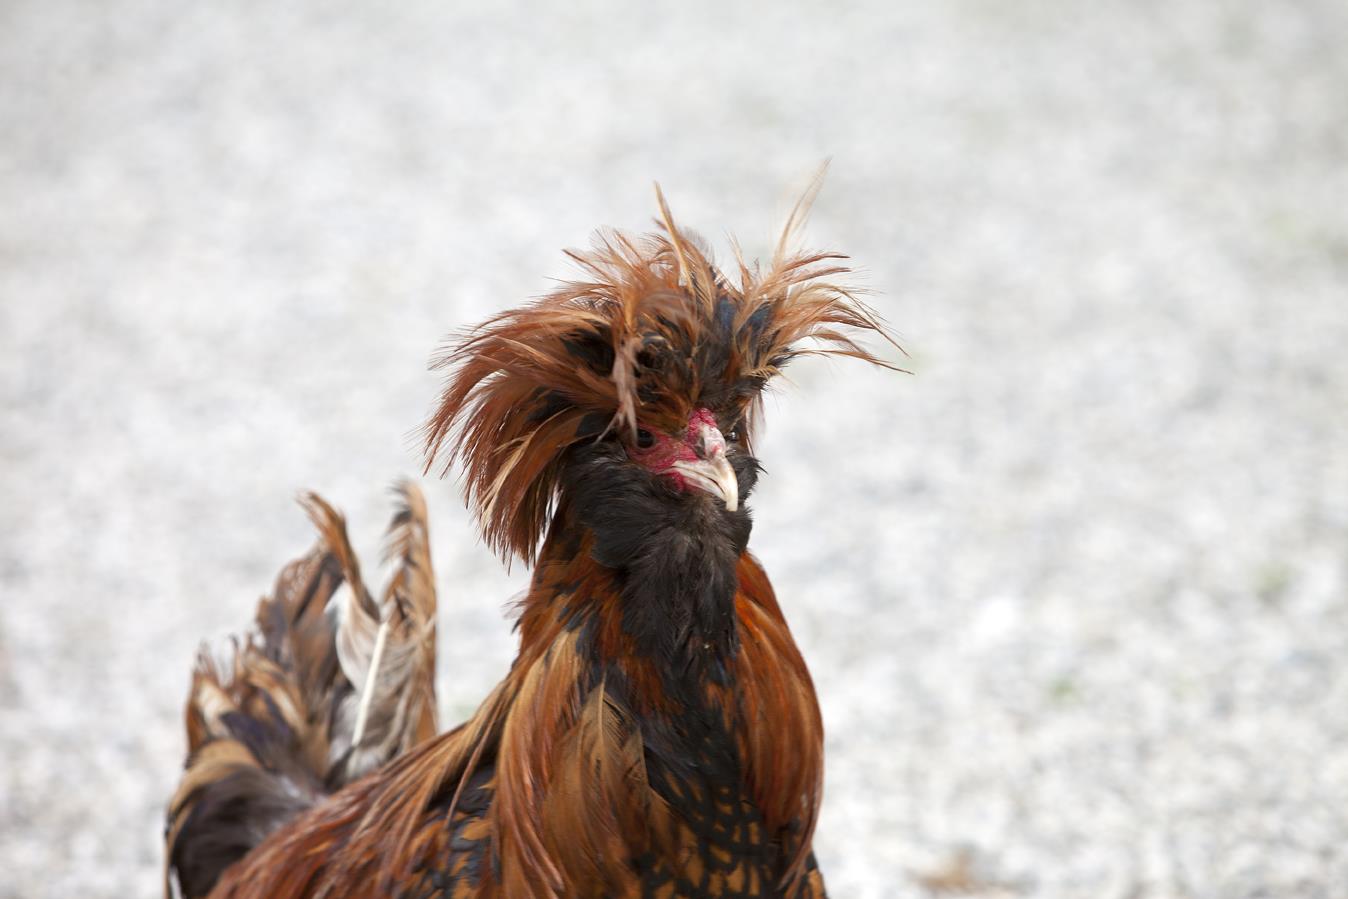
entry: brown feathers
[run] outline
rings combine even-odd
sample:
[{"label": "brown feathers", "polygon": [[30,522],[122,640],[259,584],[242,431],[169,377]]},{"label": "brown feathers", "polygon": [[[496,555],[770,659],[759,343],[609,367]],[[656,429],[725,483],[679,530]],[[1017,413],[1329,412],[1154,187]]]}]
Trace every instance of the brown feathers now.
[{"label": "brown feathers", "polygon": [[823,795],[823,730],[821,716],[809,672],[791,636],[766,576],[758,562],[746,553],[738,565],[740,591],[736,601],[742,648],[737,660],[741,748],[755,800],[768,822],[800,822],[800,830],[792,835],[791,857],[781,886],[789,891],[805,873],[805,864]]},{"label": "brown feathers", "polygon": [[[583,274],[547,296],[492,318],[450,347],[435,365],[450,369],[443,395],[424,432],[428,464],[463,465],[466,495],[493,550],[538,563],[519,618],[520,650],[510,670],[467,723],[435,738],[435,595],[424,504],[414,487],[402,485],[386,551],[395,573],[378,599],[365,586],[341,516],[315,495],[303,501],[321,536],[317,549],[288,567],[258,611],[258,628],[224,673],[206,657],[198,664],[186,713],[191,756],[167,822],[170,866],[188,896],[235,897],[373,895],[480,897],[642,896],[807,897],[824,894],[810,845],[822,798],[823,730],[811,679],[761,566],[746,552],[753,521],[745,505],[760,470],[749,434],[764,387],[800,354],[841,355],[893,368],[856,341],[859,334],[891,339],[877,316],[836,279],[847,273],[839,255],[791,250],[819,181],[794,208],[767,269],[738,261],[738,285],[731,285],[697,240],[679,229],[657,187],[660,232],[640,238],[606,232],[589,253],[569,253]],[[689,458],[722,465],[741,499],[673,486],[632,451],[652,430],[686,436]]]},{"label": "brown feathers", "polygon": [[[571,600],[600,609],[619,602],[601,569],[583,556],[557,556],[525,600],[530,610],[520,655],[508,676],[464,726],[398,758],[391,765],[299,817],[228,872],[214,896],[346,895],[351,884],[368,884],[372,896],[399,892],[424,868],[456,870],[455,854],[441,839],[445,820],[454,820],[468,779],[484,764],[494,764],[492,806],[481,813],[496,862],[464,896],[539,896],[640,895],[641,880],[630,860],[647,852],[695,865],[697,839],[647,783],[645,749],[631,691],[660,690],[658,677],[640,675],[627,655],[615,659],[628,680],[626,700],[618,701],[603,679],[589,685],[576,631],[566,629],[554,579],[579,585]],[[805,864],[821,794],[822,728],[809,677],[759,565],[746,555],[739,567],[742,588],[735,605],[746,644],[736,663],[735,689],[711,691],[739,734],[746,776],[768,834],[778,834],[788,858],[782,883],[767,882],[754,872],[740,874],[746,883],[758,878],[762,895],[816,895],[812,887],[793,892],[810,874]]]},{"label": "brown feathers", "polygon": [[531,563],[557,495],[560,459],[566,448],[614,430],[631,436],[640,421],[679,428],[695,406],[719,407],[746,430],[762,387],[794,357],[807,354],[848,356],[894,368],[855,341],[855,334],[870,332],[894,343],[882,322],[852,291],[833,280],[847,272],[838,253],[793,253],[790,247],[818,188],[817,181],[793,210],[768,269],[739,262],[739,285],[730,284],[699,241],[678,229],[657,187],[663,232],[637,238],[619,232],[601,233],[592,252],[567,252],[582,270],[582,277],[523,307],[497,315],[452,344],[433,364],[451,370],[444,393],[424,432],[428,469],[438,457],[443,470],[463,464],[465,495],[478,515],[486,543],[505,558],[516,555]]},{"label": "brown feathers", "polygon": [[[220,872],[297,812],[435,734],[434,661],[435,597],[431,573],[424,501],[414,485],[396,487],[399,503],[388,535],[388,553],[395,569],[382,603],[376,603],[365,586],[341,516],[313,493],[301,500],[320,534],[319,546],[281,572],[272,597],[259,601],[256,631],[236,651],[226,672],[204,650],[198,659],[186,712],[189,755],[185,776],[169,807],[168,862],[187,896],[204,895]],[[328,606],[344,582],[349,585],[348,602],[340,612]],[[381,663],[371,664],[381,622],[387,622]],[[357,741],[354,725],[362,704],[367,710],[363,736]]]}]

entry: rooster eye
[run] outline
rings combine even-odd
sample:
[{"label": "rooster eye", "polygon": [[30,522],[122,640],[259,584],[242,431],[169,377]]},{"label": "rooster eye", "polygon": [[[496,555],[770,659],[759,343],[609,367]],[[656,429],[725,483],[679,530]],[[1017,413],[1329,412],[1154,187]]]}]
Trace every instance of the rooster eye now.
[{"label": "rooster eye", "polygon": [[739,438],[739,434],[738,429],[732,429],[724,435],[727,442],[738,442]]},{"label": "rooster eye", "polygon": [[647,449],[654,445],[654,437],[650,432],[644,429],[638,429],[636,436],[636,445],[642,449]]}]

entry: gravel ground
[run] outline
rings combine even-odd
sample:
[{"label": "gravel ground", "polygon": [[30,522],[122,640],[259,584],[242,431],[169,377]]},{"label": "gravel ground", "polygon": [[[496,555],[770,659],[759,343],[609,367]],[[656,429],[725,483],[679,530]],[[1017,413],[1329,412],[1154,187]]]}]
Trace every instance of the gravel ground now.
[{"label": "gravel ground", "polygon": [[[525,4],[402,2],[382,11],[314,2],[216,4],[10,0],[0,5],[0,830],[0,896],[151,896],[158,890],[160,815],[182,760],[181,703],[197,641],[239,629],[280,566],[311,539],[292,495],[316,487],[350,514],[357,546],[373,551],[388,510],[384,484],[419,467],[408,440],[438,386],[423,365],[442,334],[536,293],[568,270],[558,252],[602,224],[644,229],[658,177],[682,222],[763,255],[792,195],[823,156],[834,164],[810,230],[811,242],[851,252],[912,354],[912,378],[804,363],[770,409],[754,546],[774,579],[817,680],[828,729],[828,793],[816,847],[836,897],[919,897],[946,887],[985,897],[1348,897],[1348,5],[1320,2],[848,4],[572,4],[545,16]],[[506,668],[514,648],[503,605],[525,582],[478,545],[452,483],[429,482],[441,594],[441,697],[447,723],[467,714]]]}]

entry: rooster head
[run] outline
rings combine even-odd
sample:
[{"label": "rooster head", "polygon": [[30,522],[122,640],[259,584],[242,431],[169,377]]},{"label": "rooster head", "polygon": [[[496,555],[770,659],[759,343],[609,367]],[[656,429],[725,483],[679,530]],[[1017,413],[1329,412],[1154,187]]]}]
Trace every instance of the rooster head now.
[{"label": "rooster head", "polygon": [[591,251],[567,251],[583,275],[533,302],[497,315],[455,339],[433,364],[450,372],[440,402],[424,429],[426,467],[463,465],[466,497],[477,513],[486,542],[499,553],[531,562],[560,494],[569,455],[578,447],[600,445],[609,464],[635,466],[675,500],[692,497],[722,505],[726,514],[740,511],[758,470],[750,447],[764,388],[794,358],[804,355],[841,355],[895,368],[855,341],[858,334],[870,332],[897,346],[879,317],[837,279],[848,272],[841,254],[792,251],[790,247],[819,186],[818,178],[792,212],[769,266],[747,265],[736,248],[737,285],[715,266],[701,240],[675,226],[657,186],[660,230],[640,238],[619,232],[600,232]]}]

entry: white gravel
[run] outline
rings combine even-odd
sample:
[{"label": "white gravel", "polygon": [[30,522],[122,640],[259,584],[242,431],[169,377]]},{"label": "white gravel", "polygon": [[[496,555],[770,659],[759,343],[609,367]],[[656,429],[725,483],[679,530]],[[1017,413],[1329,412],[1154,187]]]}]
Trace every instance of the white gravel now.
[{"label": "white gravel", "polygon": [[[1348,5],[1324,2],[969,2],[921,4],[573,3],[544,16],[533,4],[417,2],[374,4],[7,1],[0,6],[0,871],[0,897],[153,895],[158,888],[160,815],[181,761],[180,707],[197,641],[240,629],[281,564],[309,544],[294,492],[316,487],[350,514],[358,546],[373,551],[388,509],[383,484],[419,467],[408,441],[438,386],[423,364],[442,334],[541,291],[595,225],[647,226],[657,177],[682,221],[763,254],[791,195],[823,156],[835,160],[809,234],[854,256],[912,354],[913,378],[803,363],[770,412],[754,544],[778,587],[820,689],[829,734],[828,793],[816,847],[836,897],[921,897],[941,879],[987,897],[1340,897],[1348,894]],[[502,606],[524,584],[478,545],[451,483],[430,485],[442,606],[442,701],[447,723],[466,714],[505,670],[514,647]]]}]

